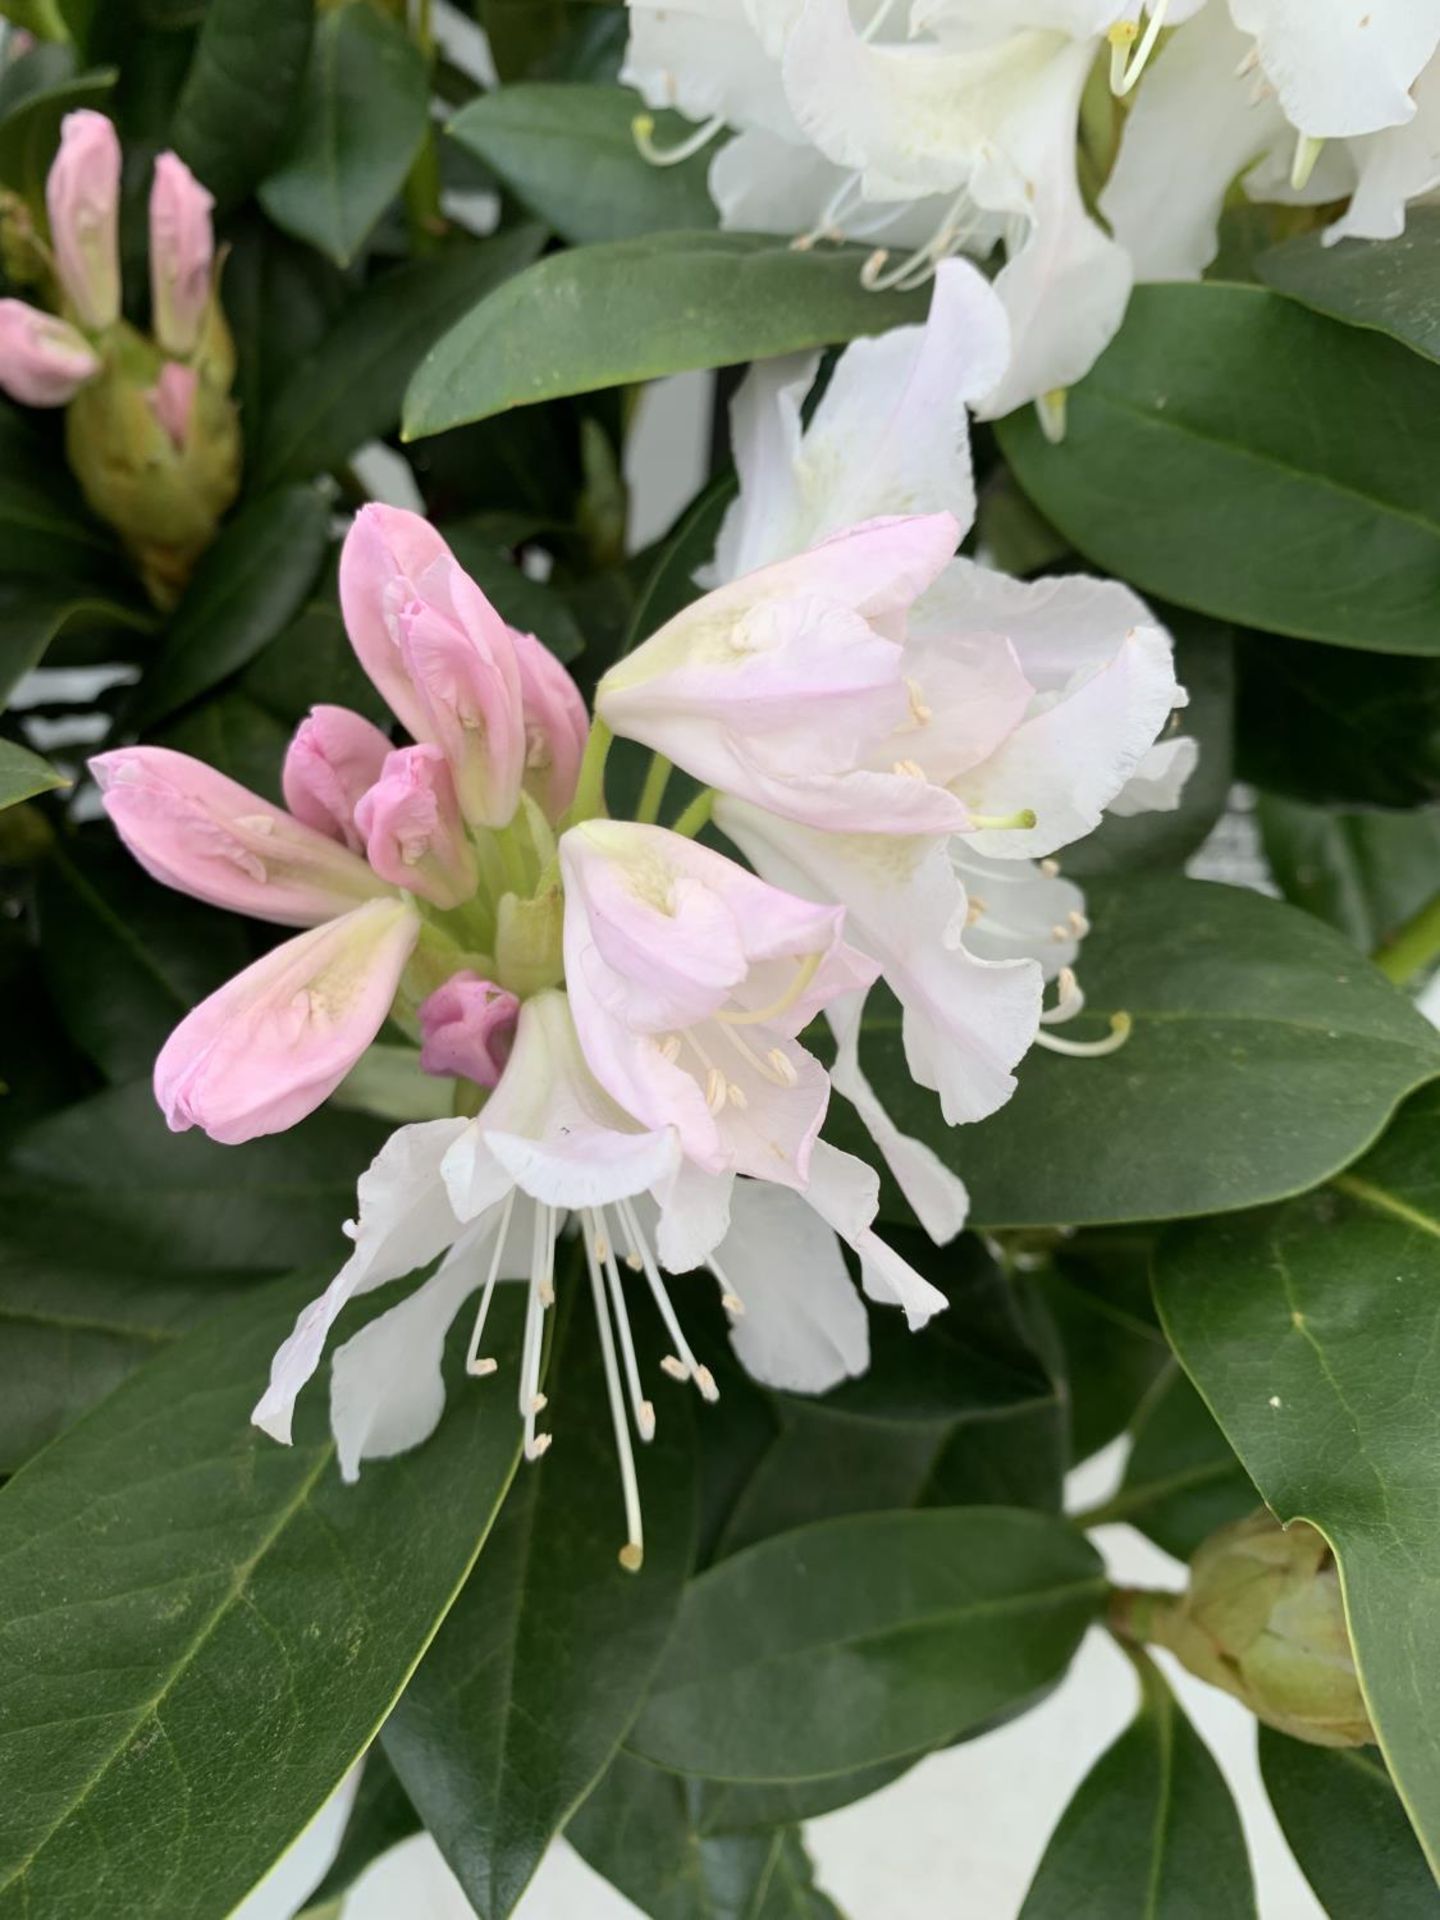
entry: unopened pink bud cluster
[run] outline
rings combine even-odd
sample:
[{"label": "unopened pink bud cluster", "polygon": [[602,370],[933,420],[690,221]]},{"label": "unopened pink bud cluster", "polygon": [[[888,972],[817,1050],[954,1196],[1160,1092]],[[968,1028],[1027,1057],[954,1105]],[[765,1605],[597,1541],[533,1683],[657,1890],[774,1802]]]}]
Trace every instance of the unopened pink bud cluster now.
[{"label": "unopened pink bud cluster", "polygon": [[[45,187],[58,312],[49,312],[14,298],[0,299],[0,389],[22,404],[45,408],[63,406],[103,369],[107,335],[121,319],[121,282],[117,233],[123,155],[114,125],[106,116],[89,109],[72,112],[63,120],[60,146]],[[156,160],[149,202],[152,329],[166,362],[149,397],[157,419],[178,448],[186,442],[198,376],[189,362],[199,345],[213,280],[212,197],[175,153],[165,152]]]}]

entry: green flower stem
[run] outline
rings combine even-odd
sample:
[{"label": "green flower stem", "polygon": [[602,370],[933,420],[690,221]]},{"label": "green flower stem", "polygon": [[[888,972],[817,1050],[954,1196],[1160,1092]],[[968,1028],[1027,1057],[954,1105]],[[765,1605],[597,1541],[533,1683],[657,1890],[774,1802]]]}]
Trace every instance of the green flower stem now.
[{"label": "green flower stem", "polygon": [[638,822],[649,824],[657,822],[666,788],[673,769],[672,762],[656,752],[653,756],[646,776],[635,818]]},{"label": "green flower stem", "polygon": [[1398,985],[1407,984],[1440,958],[1440,895],[1436,895],[1393,936],[1374,956],[1375,963],[1382,973]]},{"label": "green flower stem", "polygon": [[[411,251],[416,257],[436,253],[446,225],[441,209],[441,172],[435,126],[428,122],[424,137],[406,179],[404,194]],[[412,23],[412,37],[429,67],[433,69],[435,56],[433,0],[418,0]]]},{"label": "green flower stem", "polygon": [[716,797],[714,790],[707,788],[701,791],[682,812],[673,825],[673,832],[688,837],[696,837],[711,820]]},{"label": "green flower stem", "polygon": [[499,851],[504,869],[508,890],[523,898],[529,897],[531,876],[523,851],[513,830],[506,828],[495,831],[494,839]]},{"label": "green flower stem", "polygon": [[578,777],[574,799],[566,819],[566,826],[573,826],[593,818],[605,816],[604,777],[606,764],[614,735],[598,714],[593,720]]}]

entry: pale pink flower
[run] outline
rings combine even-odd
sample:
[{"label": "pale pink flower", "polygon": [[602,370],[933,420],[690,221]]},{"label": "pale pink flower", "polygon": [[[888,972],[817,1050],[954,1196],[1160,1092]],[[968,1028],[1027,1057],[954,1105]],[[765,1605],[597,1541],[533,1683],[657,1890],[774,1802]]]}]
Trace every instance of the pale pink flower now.
[{"label": "pale pink flower", "polygon": [[424,744],[393,750],[387,757],[378,780],[362,797],[355,810],[355,826],[365,835],[368,862],[381,877],[445,910],[457,907],[474,895],[478,881],[477,860],[460,815],[452,772],[440,747]]},{"label": "pale pink flower", "polygon": [[589,718],[583,697],[570,674],[538,638],[518,630],[511,630],[520,680],[526,738],[525,787],[552,823],[558,821],[572,801],[589,730]]},{"label": "pale pink flower", "polygon": [[291,1127],[315,1109],[344,1078],[383,1025],[421,926],[414,906],[392,897],[373,901],[279,945],[197,1006],[170,1035],[153,1071],[156,1096],[173,1131],[198,1125],[218,1143],[235,1144]]},{"label": "pale pink flower", "polygon": [[[707,784],[809,824],[841,831],[944,832],[970,828],[970,811],[943,783],[950,765],[979,757],[1015,723],[1028,693],[1017,666],[1003,655],[966,683],[964,705],[950,699],[958,674],[948,668],[921,694],[904,635],[909,607],[948,565],[959,538],[958,524],[949,513],[869,521],[715,590],[676,616],[605,675],[597,692],[596,711],[617,733],[639,740]],[[926,727],[927,765],[914,757]]]},{"label": "pale pink flower", "polygon": [[66,115],[62,123],[61,144],[47,179],[46,200],[57,271],[65,295],[81,325],[89,331],[103,331],[115,323],[120,313],[120,277],[118,247],[118,213],[122,158],[114,123],[102,114],[84,108]]},{"label": "pale pink flower", "polygon": [[392,891],[358,856],[196,759],[168,748],[134,745],[92,757],[89,766],[101,789],[106,811],[132,855],[156,880],[209,903],[284,925],[307,927],[343,914],[361,902]]},{"label": "pale pink flower", "polygon": [[360,715],[340,706],[319,705],[301,722],[287,750],[282,773],[282,787],[287,807],[299,821],[360,853],[364,851],[364,837],[354,823],[355,807],[365,791],[376,783],[392,746],[383,730]]},{"label": "pale pink flower", "polygon": [[360,510],[347,536],[340,561],[340,596],[347,629],[359,660],[389,705],[416,740],[440,746],[451,764],[462,814],[471,825],[503,827],[516,812],[526,765],[527,745],[520,672],[511,630],[459,564],[442,537],[419,516],[402,509],[373,504]]},{"label": "pale pink flower", "polygon": [[561,837],[560,859],[565,885],[565,979],[585,1054],[598,1080],[625,1109],[647,1124],[676,1126],[689,1160],[710,1173],[736,1171],[801,1187],[829,1099],[829,1076],[795,1038],[829,999],[872,983],[879,969],[842,941],[843,909],[812,905],[765,883],[724,856],[664,829],[615,821],[589,821]]},{"label": "pale pink flower", "polygon": [[195,369],[170,360],[165,364],[154,387],[146,395],[157,420],[170,439],[177,452],[183,451],[187,441],[198,387],[198,375]]},{"label": "pale pink flower", "polygon": [[100,371],[101,362],[82,335],[66,321],[12,298],[0,299],[0,389],[22,405],[38,407],[65,406],[77,391]]},{"label": "pale pink flower", "polygon": [[212,220],[213,198],[176,154],[165,151],[156,160],[149,202],[150,265],[153,331],[163,352],[184,358],[194,351],[211,293],[214,242]]},{"label": "pale pink flower", "polygon": [[417,1011],[422,1034],[420,1063],[425,1072],[442,1077],[460,1076],[487,1088],[495,1088],[512,1050],[520,1003],[515,995],[467,969],[454,975],[426,998]]}]

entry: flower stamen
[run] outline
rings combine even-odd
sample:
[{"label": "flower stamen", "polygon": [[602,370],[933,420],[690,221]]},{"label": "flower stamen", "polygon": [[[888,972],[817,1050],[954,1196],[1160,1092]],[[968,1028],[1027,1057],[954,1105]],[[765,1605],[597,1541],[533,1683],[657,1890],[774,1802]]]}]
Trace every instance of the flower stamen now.
[{"label": "flower stamen", "polygon": [[1036,1033],[1036,1044],[1050,1051],[1078,1058],[1099,1058],[1118,1052],[1127,1042],[1133,1030],[1133,1020],[1128,1012],[1121,1011],[1110,1016],[1111,1033],[1105,1038],[1091,1042],[1074,1041],[1042,1030]]},{"label": "flower stamen", "polygon": [[643,1531],[638,1481],[616,1360],[615,1343],[594,1243],[593,1234],[581,1232],[606,1380],[607,1394],[620,1469],[628,1539],[618,1555],[621,1567],[630,1572],[637,1572],[643,1563]]},{"label": "flower stamen", "polygon": [[494,1292],[514,1208],[516,1190],[512,1188],[505,1200],[501,1213],[490,1262],[466,1357],[466,1372],[474,1377],[483,1377],[497,1372],[498,1362],[492,1357],[479,1355],[479,1348]]},{"label": "flower stamen", "polygon": [[658,147],[654,139],[655,121],[653,115],[643,112],[632,119],[631,130],[636,147],[647,162],[655,167],[667,168],[681,163],[703,150],[727,125],[723,116],[716,115],[702,123],[690,136],[667,148]]},{"label": "flower stamen", "polygon": [[1170,0],[1155,0],[1144,35],[1132,56],[1129,51],[1139,36],[1138,20],[1120,21],[1111,27],[1107,36],[1111,46],[1110,86],[1113,94],[1121,98],[1127,95],[1139,81],[1152,54],[1162,28]]},{"label": "flower stamen", "polygon": [[589,1215],[596,1258],[604,1267],[612,1314],[619,1338],[621,1359],[634,1422],[641,1440],[648,1443],[654,1437],[656,1422],[654,1407],[643,1392],[624,1292],[612,1244],[604,1231],[604,1210],[598,1207]]},{"label": "flower stamen", "polygon": [[712,1402],[718,1399],[718,1390],[709,1369],[698,1362],[683,1333],[653,1255],[639,1227],[631,1200],[621,1199],[616,1202],[617,1210],[634,1245],[641,1255],[643,1271],[675,1352],[661,1361],[662,1368],[675,1379],[693,1379],[704,1399]]},{"label": "flower stamen", "polygon": [[767,1024],[786,1013],[802,995],[814,977],[824,956],[816,952],[800,957],[795,974],[785,993],[777,1000],[764,1008],[739,1012],[720,1010],[714,1016],[716,1020],[727,1026]]}]

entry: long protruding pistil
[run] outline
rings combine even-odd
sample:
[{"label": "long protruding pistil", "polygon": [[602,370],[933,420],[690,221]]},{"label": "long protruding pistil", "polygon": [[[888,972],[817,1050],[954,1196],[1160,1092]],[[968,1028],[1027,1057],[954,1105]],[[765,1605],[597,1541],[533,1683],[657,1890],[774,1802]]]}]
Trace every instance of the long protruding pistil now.
[{"label": "long protruding pistil", "polygon": [[633,1573],[643,1564],[643,1532],[638,1483],[615,1350],[615,1345],[596,1248],[596,1232],[592,1218],[582,1236],[606,1379],[607,1393],[621,1474],[628,1540],[619,1553],[620,1566]]}]

